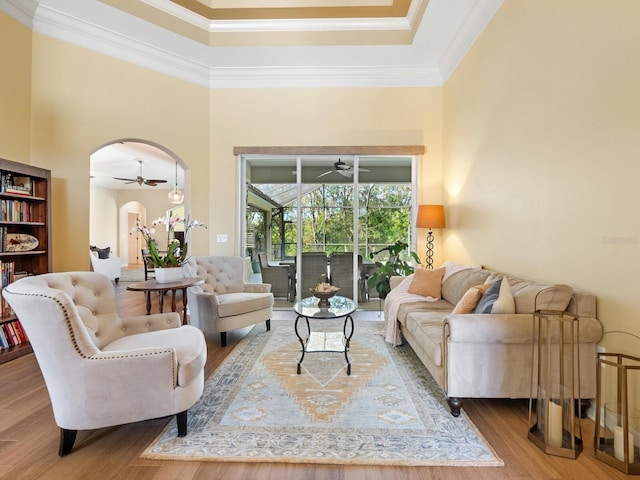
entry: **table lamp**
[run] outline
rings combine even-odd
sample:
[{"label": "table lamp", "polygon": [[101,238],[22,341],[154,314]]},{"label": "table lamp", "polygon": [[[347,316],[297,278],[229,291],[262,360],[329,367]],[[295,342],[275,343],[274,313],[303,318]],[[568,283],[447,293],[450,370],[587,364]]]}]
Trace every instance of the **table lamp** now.
[{"label": "table lamp", "polygon": [[445,228],[445,218],[443,205],[419,205],[416,221],[416,228],[428,228],[427,243],[427,247],[426,268],[433,269],[433,238],[434,240],[432,229],[437,228]]}]

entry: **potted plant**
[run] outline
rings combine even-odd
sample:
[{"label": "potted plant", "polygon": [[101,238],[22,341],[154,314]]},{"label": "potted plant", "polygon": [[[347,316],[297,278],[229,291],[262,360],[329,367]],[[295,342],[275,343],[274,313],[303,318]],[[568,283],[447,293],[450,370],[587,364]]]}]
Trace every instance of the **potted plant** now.
[{"label": "potted plant", "polygon": [[[391,276],[406,276],[414,273],[414,267],[406,261],[400,258],[400,253],[408,248],[408,244],[399,240],[393,244],[383,248],[375,252],[370,253],[370,258],[374,260],[374,256],[384,252],[389,252],[389,258],[385,263],[375,260],[376,269],[369,277],[367,281],[368,288],[374,288],[378,292],[379,298],[384,299],[391,289],[390,280]],[[422,264],[416,252],[411,251],[410,254],[417,264]]]},{"label": "potted plant", "polygon": [[[186,241],[186,236],[190,229],[196,227],[207,227],[199,221],[177,216],[168,216],[156,219],[152,224],[152,228],[148,228],[137,221],[136,226],[130,233],[140,232],[145,240],[149,254],[149,260],[156,270],[156,280],[159,282],[175,280],[182,277],[182,269],[177,269],[187,263],[188,259],[188,245]],[[167,225],[167,251],[163,253],[158,248],[156,241],[152,236],[155,232],[155,227],[162,224]],[[181,245],[179,241],[173,237],[174,227],[179,224],[185,224],[184,232],[185,238],[184,245]],[[162,269],[176,269],[169,277],[165,281],[165,275]]]}]

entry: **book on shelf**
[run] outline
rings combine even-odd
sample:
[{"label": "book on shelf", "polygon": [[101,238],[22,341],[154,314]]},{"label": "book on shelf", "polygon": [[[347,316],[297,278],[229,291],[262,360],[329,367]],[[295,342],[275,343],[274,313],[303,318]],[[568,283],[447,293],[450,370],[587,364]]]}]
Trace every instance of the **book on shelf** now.
[{"label": "book on shelf", "polygon": [[28,342],[27,336],[18,319],[13,321],[7,322],[3,324],[0,330],[4,334],[3,341],[3,345],[6,341],[6,348],[17,346]]},{"label": "book on shelf", "polygon": [[[14,281],[14,276],[15,262],[4,262],[0,261],[0,281],[1,283],[0,288],[2,289],[6,286]],[[3,296],[0,302],[0,317],[5,318],[13,315],[13,311],[10,306],[6,301]]]},{"label": "book on shelf", "polygon": [[0,328],[0,349],[5,349],[10,347],[11,346],[9,343],[3,328]]},{"label": "book on shelf", "polygon": [[19,222],[30,222],[32,217],[32,206],[29,202],[20,200],[10,199],[4,199],[0,201],[0,221]]},{"label": "book on shelf", "polygon": [[33,182],[31,177],[27,176],[21,176],[15,175],[10,172],[2,172],[0,179],[0,188],[1,192],[22,195],[33,196]]}]

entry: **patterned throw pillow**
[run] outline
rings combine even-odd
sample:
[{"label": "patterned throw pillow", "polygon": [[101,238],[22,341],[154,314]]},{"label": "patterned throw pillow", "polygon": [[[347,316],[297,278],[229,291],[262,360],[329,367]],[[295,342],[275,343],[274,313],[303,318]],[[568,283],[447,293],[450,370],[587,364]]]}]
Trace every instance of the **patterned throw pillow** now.
[{"label": "patterned throw pillow", "polygon": [[490,286],[492,284],[488,283],[470,287],[453,309],[452,314],[466,314],[473,313],[476,307],[483,295]]},{"label": "patterned throw pillow", "polygon": [[441,267],[435,270],[431,270],[424,268],[417,268],[414,273],[414,277],[412,282],[408,289],[408,293],[440,299],[442,286],[442,279],[445,272],[445,267]]}]

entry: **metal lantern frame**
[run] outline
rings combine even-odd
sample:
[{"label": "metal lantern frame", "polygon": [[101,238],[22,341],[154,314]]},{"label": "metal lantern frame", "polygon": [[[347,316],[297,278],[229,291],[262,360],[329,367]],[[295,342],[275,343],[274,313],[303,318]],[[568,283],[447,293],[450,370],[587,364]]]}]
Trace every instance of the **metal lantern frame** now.
[{"label": "metal lantern frame", "polygon": [[[596,398],[596,412],[594,445],[596,458],[627,474],[640,475],[640,453],[638,453],[638,446],[634,444],[630,430],[629,401],[629,376],[633,374],[640,375],[640,358],[620,353],[599,352],[597,356],[597,362],[596,381],[597,385]],[[604,406],[602,371],[608,367],[616,369],[616,399],[617,413],[620,417],[621,423],[621,429],[617,438],[607,433],[607,413]],[[616,446],[616,441],[621,444]]]},{"label": "metal lantern frame", "polygon": [[[532,366],[538,366],[532,372],[532,386],[529,405],[529,428],[528,439],[546,453],[572,459],[577,458],[583,447],[581,422],[580,367],[578,351],[579,341],[579,317],[566,311],[548,310],[536,310],[533,315]],[[535,399],[535,422],[533,409]],[[578,411],[576,416],[576,404]]]}]

